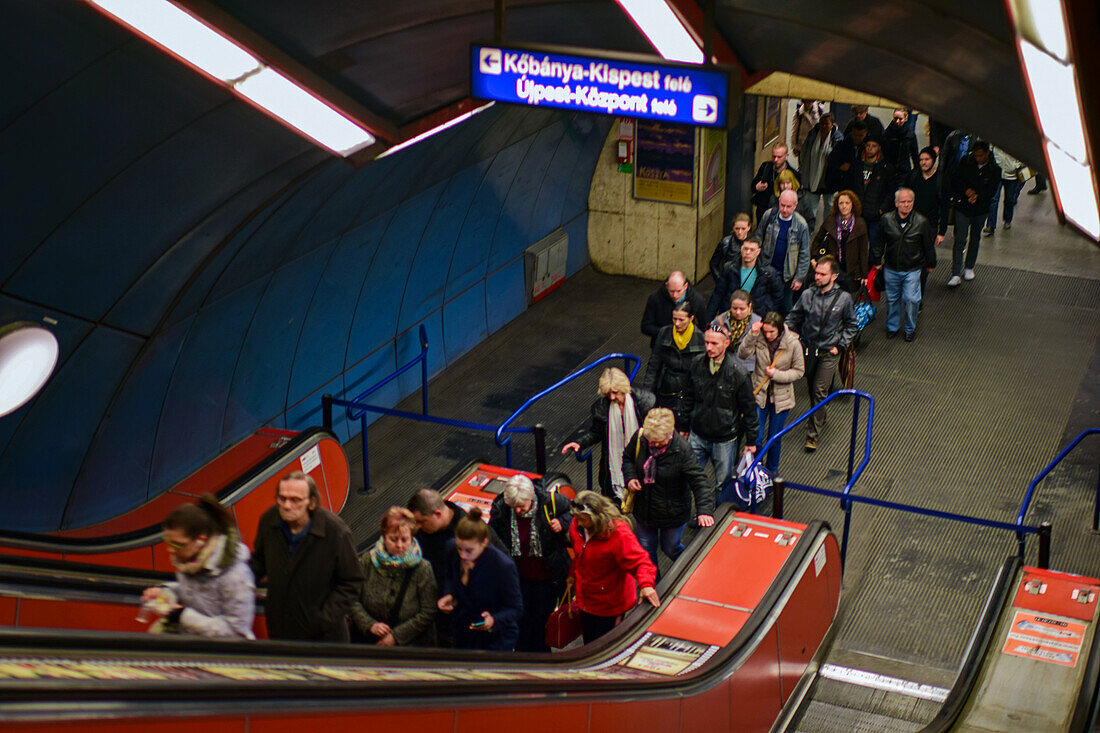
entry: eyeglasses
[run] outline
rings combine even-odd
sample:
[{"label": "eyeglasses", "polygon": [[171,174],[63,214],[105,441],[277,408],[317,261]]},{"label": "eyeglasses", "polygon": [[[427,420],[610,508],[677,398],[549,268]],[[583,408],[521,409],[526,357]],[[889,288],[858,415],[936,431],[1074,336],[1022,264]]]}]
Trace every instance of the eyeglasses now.
[{"label": "eyeglasses", "polygon": [[191,542],[191,540],[183,542],[176,542],[168,538],[166,534],[162,533],[161,538],[163,542],[171,548],[177,550],[181,549]]},{"label": "eyeglasses", "polygon": [[280,495],[276,495],[276,503],[297,505],[306,502],[309,498],[293,497]]}]

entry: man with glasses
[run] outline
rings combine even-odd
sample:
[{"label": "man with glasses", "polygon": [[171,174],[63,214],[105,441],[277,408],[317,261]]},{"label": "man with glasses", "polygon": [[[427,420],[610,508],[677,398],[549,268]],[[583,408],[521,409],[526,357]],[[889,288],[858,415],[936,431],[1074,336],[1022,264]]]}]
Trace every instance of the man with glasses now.
[{"label": "man with glasses", "polygon": [[267,592],[265,612],[269,638],[274,639],[349,642],[349,633],[345,615],[351,604],[358,596],[363,578],[350,530],[336,515],[320,506],[320,494],[314,479],[300,470],[285,475],[277,485],[276,505],[265,512],[259,521],[251,564],[257,583],[266,578]]}]

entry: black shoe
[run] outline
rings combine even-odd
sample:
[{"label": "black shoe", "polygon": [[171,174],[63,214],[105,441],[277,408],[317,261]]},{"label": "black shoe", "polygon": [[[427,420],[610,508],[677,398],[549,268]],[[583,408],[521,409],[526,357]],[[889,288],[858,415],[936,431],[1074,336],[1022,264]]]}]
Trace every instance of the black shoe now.
[{"label": "black shoe", "polygon": [[887,330],[886,333],[886,338],[888,339],[892,339],[898,336],[899,332],[897,331],[893,331]]},{"label": "black shoe", "polygon": [[1028,195],[1037,195],[1045,192],[1047,187],[1045,185],[1041,187],[1037,186],[1033,187],[1030,191],[1027,192]]},{"label": "black shoe", "polygon": [[904,337],[905,342],[909,343],[913,341],[915,338],[915,332],[911,332],[913,333],[906,333]]}]

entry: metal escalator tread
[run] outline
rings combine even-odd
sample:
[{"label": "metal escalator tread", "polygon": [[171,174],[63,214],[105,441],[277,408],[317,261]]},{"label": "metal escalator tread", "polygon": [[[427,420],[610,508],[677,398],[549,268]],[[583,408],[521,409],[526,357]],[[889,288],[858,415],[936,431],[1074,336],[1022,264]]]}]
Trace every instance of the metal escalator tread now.
[{"label": "metal escalator tread", "polygon": [[858,709],[822,702],[816,699],[811,701],[794,730],[798,733],[908,733],[921,730],[925,723],[911,721]]}]

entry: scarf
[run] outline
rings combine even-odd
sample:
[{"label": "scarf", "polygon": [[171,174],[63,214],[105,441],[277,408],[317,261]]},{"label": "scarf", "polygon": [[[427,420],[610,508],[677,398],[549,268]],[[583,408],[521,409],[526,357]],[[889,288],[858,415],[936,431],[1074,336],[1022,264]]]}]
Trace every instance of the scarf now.
[{"label": "scarf", "polygon": [[674,326],[672,332],[674,343],[679,351],[683,351],[687,346],[691,339],[694,333],[694,323],[690,320],[688,326],[682,334],[676,331]]},{"label": "scarf", "polygon": [[409,548],[404,554],[397,556],[389,554],[385,549],[384,540],[380,537],[369,552],[372,565],[385,575],[394,576],[402,574],[405,569],[417,567],[422,559],[422,552],[419,544],[414,538]]},{"label": "scarf", "polygon": [[670,443],[657,450],[651,445],[648,446],[649,450],[649,455],[643,464],[643,484],[654,484],[656,477],[656,459],[666,451]]},{"label": "scarf", "polygon": [[836,217],[837,230],[836,235],[838,250],[838,261],[844,262],[844,252],[845,248],[844,243],[853,230],[855,216],[850,216],[847,220],[843,220],[839,213]]},{"label": "scarf", "polygon": [[181,562],[172,556],[172,563],[176,570],[184,574],[193,575],[206,571],[218,574],[231,563],[236,554],[236,531],[230,530],[233,541],[228,547],[230,551],[226,553],[228,535],[217,534],[210,536],[206,543],[190,561]]},{"label": "scarf", "polygon": [[613,492],[616,498],[621,500],[624,494],[625,486],[622,470],[622,460],[625,444],[639,428],[632,395],[628,393],[625,399],[624,407],[620,408],[616,402],[609,400],[608,425],[608,441],[607,446],[609,470]]},{"label": "scarf", "polygon": [[727,317],[730,333],[730,342],[731,346],[739,344],[744,335],[752,316],[751,310],[749,314],[742,320],[738,321],[733,318],[732,312],[728,312]]},{"label": "scarf", "polygon": [[[538,512],[538,501],[536,496],[532,501],[530,509],[522,515],[522,519],[531,519],[530,532],[529,557],[542,557],[541,541],[535,520]],[[521,557],[521,548],[518,519],[520,518],[514,511],[510,511],[511,556],[516,557]]]}]

